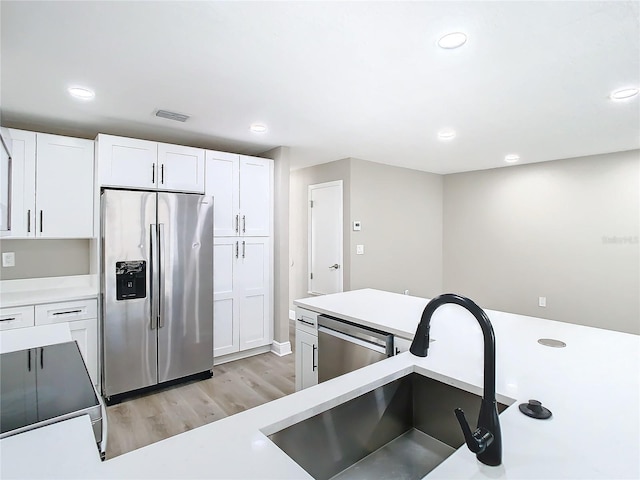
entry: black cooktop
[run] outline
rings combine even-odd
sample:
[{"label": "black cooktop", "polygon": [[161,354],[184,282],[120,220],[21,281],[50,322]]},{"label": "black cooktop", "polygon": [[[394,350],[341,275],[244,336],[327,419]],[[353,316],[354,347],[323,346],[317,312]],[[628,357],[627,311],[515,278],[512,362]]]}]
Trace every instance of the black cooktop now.
[{"label": "black cooktop", "polygon": [[30,426],[34,427],[51,423],[100,406],[99,402],[76,342],[68,342],[47,346],[0,354],[0,438],[25,429]]}]

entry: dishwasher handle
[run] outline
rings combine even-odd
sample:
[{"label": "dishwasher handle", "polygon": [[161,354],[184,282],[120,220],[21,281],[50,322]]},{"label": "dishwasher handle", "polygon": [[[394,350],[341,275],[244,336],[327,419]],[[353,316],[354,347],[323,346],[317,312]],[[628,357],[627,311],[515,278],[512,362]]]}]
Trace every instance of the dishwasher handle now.
[{"label": "dishwasher handle", "polygon": [[340,339],[380,353],[386,356],[392,356],[393,348],[391,348],[391,355],[390,355],[386,345],[361,339],[323,326],[319,325],[318,330],[318,334],[326,334]]},{"label": "dishwasher handle", "polygon": [[342,333],[349,337],[354,337],[368,343],[380,345],[384,348],[387,356],[393,356],[394,350],[393,334],[370,328],[347,321],[324,315],[319,315],[317,318],[318,325],[334,331]]}]

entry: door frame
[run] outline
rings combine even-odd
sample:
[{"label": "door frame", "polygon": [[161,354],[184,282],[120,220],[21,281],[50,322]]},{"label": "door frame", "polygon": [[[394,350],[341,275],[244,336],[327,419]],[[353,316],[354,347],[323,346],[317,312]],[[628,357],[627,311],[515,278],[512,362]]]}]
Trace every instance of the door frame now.
[{"label": "door frame", "polygon": [[339,284],[340,292],[344,292],[344,230],[343,225],[344,209],[343,184],[342,180],[333,181],[309,185],[308,186],[307,211],[308,226],[307,233],[308,242],[307,249],[308,256],[307,269],[307,278],[308,284],[307,293],[311,295],[323,295],[312,290],[312,281],[310,273],[312,272],[312,217],[311,196],[314,189],[339,186],[340,190],[338,225],[340,236],[339,262],[341,273],[340,271]]}]

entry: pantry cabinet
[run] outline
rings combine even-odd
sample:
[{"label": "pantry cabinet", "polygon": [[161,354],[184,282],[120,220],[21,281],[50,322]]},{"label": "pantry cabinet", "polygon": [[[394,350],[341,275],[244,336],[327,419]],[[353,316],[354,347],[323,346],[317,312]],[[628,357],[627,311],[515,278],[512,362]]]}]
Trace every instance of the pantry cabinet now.
[{"label": "pantry cabinet", "polygon": [[96,139],[98,160],[98,182],[100,186],[170,191],[203,193],[205,184],[205,153],[202,149],[185,146],[175,145],[103,134],[99,134]]},{"label": "pantry cabinet", "polygon": [[94,143],[89,140],[9,129],[13,145],[12,165],[11,218],[10,230],[1,232],[3,237],[18,238],[90,238],[94,236],[93,223]]},{"label": "pantry cabinet", "polygon": [[206,174],[205,193],[214,197],[214,236],[271,236],[271,230],[273,195],[272,189],[273,181],[273,160],[214,151],[206,151]]},{"label": "pantry cabinet", "polygon": [[272,298],[272,260],[270,239],[265,237],[225,238],[214,238],[214,358],[271,344],[273,335]]}]

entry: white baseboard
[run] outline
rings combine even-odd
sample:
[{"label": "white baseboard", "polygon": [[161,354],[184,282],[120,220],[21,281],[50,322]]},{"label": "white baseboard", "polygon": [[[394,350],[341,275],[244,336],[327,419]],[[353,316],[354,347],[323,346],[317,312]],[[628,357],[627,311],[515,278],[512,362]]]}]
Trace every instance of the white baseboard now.
[{"label": "white baseboard", "polygon": [[272,350],[269,344],[265,346],[257,347],[253,349],[247,350],[241,352],[237,352],[214,358],[214,366],[220,365],[229,362],[268,352]]},{"label": "white baseboard", "polygon": [[292,353],[291,345],[289,341],[283,342],[279,342],[273,341],[271,348],[271,352],[279,356],[284,356]]}]

